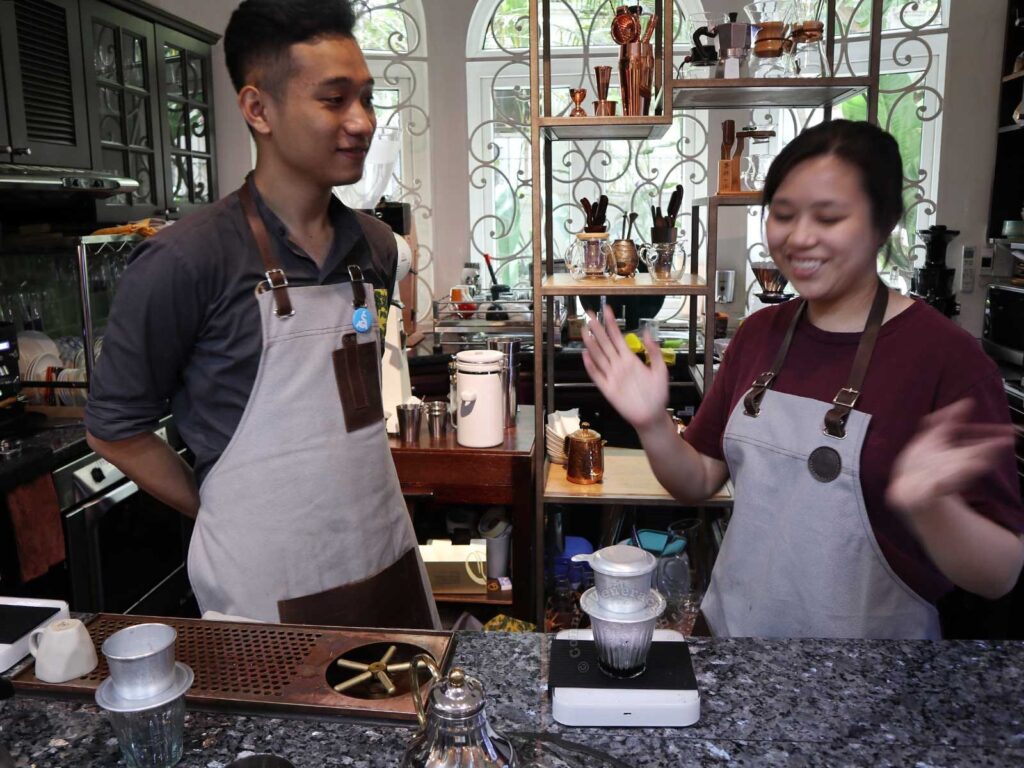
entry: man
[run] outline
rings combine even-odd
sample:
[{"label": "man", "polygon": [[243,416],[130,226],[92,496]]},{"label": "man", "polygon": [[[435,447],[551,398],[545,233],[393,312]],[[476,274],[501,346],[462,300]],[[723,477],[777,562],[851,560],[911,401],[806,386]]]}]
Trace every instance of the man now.
[{"label": "man", "polygon": [[[139,246],[118,290],[85,412],[89,444],[148,492],[197,521],[189,551],[189,576],[204,615],[227,615],[265,621],[404,627],[438,626],[437,615],[388,447],[379,397],[380,340],[373,300],[392,295],[397,253],[392,232],[375,218],[350,210],[332,196],[332,187],[358,181],[376,124],[372,102],[373,82],[353,33],[354,15],[346,0],[245,0],[232,15],[224,39],[228,67],[257,149],[256,168],[238,191],[167,229]],[[196,456],[195,473],[151,431],[169,403],[180,432]]]}]

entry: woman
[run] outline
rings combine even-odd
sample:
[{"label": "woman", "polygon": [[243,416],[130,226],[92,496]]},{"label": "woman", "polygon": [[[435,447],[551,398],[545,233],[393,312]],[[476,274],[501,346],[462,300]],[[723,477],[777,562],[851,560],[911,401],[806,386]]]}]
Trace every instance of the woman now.
[{"label": "woman", "polygon": [[724,636],[867,637],[934,638],[941,636],[935,601],[954,585],[993,599],[1011,590],[1024,562],[1024,519],[1016,476],[1006,400],[998,370],[969,335],[926,304],[887,290],[877,276],[876,255],[902,215],[902,165],[896,141],[877,127],[863,122],[833,121],[806,130],[782,151],[769,170],[764,191],[767,242],[772,258],[802,298],[754,313],[736,334],[711,389],[681,442],[666,411],[668,372],[653,341],[645,336],[650,368],[628,351],[609,311],[602,326],[591,317],[583,362],[607,400],[636,428],[658,480],[680,501],[695,504],[710,496],[731,476],[735,487],[735,508],[701,609],[714,635]]}]

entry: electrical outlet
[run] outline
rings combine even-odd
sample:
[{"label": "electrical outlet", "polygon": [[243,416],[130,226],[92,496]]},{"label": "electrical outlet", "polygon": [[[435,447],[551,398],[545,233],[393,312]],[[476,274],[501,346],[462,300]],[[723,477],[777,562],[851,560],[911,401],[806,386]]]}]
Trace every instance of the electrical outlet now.
[{"label": "electrical outlet", "polygon": [[975,248],[972,246],[964,246],[963,250],[961,274],[961,293],[969,293],[973,292],[975,284]]},{"label": "electrical outlet", "polygon": [[994,257],[992,248],[982,248],[979,257],[979,275],[992,275],[993,271]]}]

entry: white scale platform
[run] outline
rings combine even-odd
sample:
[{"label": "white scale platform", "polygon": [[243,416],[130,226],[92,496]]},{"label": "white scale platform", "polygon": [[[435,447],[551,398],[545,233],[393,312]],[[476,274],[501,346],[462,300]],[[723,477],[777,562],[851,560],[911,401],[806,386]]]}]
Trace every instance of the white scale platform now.
[{"label": "white scale platform", "polygon": [[[593,635],[590,629],[559,631],[552,644],[549,690],[551,696],[553,717],[558,723],[571,726],[654,727],[684,727],[696,723],[700,716],[700,701],[688,648],[682,634],[672,630],[655,630],[647,668],[641,675],[632,679],[616,679],[607,675],[597,667]],[[642,680],[643,687],[636,686]]]}]

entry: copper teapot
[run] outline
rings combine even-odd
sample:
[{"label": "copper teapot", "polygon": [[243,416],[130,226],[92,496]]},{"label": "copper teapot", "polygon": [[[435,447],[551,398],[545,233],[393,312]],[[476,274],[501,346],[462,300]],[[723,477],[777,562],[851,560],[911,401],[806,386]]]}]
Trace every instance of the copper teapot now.
[{"label": "copper teapot", "polygon": [[568,481],[579,484],[594,484],[602,482],[603,476],[603,447],[607,441],[602,440],[600,434],[590,428],[588,423],[582,421],[580,429],[567,436],[564,441]]},{"label": "copper teapot", "polygon": [[[480,682],[459,668],[453,668],[447,675],[443,675],[434,659],[427,655],[421,654],[413,658],[410,667],[411,691],[420,728],[407,750],[402,763],[404,768],[516,768],[518,761],[513,744],[490,727],[486,714],[484,693]],[[424,667],[430,672],[432,680],[427,689],[428,710],[421,697],[418,671]]]}]

